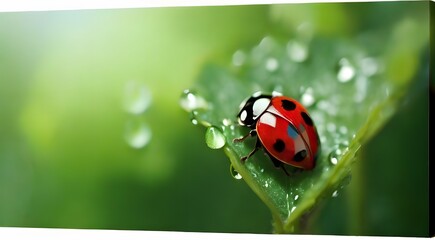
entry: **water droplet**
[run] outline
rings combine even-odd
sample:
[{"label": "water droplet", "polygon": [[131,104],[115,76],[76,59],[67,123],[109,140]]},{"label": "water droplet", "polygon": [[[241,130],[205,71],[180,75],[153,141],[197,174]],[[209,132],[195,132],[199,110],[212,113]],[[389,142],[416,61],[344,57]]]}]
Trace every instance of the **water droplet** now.
[{"label": "water droplet", "polygon": [[350,171],[350,169],[348,173],[344,178],[343,177],[340,183],[340,189],[342,189],[350,183],[352,179],[352,175]]},{"label": "water droplet", "polygon": [[296,41],[291,41],[287,43],[287,53],[290,59],[296,62],[301,62],[305,61],[308,57],[308,47],[304,44],[300,42]]},{"label": "water droplet", "polygon": [[211,126],[209,127],[208,127],[206,131],[205,138],[207,146],[213,149],[219,149],[223,147],[225,145],[226,139],[224,135],[217,127]]},{"label": "water droplet", "polygon": [[337,164],[339,160],[344,154],[348,149],[348,145],[344,143],[339,143],[341,144],[336,145],[334,149],[329,155],[329,159],[332,164],[335,165]]},{"label": "water droplet", "polygon": [[301,102],[305,107],[309,107],[313,105],[315,101],[315,100],[312,88],[310,87],[308,87],[304,92],[302,95],[301,100]]},{"label": "water droplet", "polygon": [[345,126],[340,126],[339,128],[339,132],[342,134],[347,134],[348,130]]},{"label": "water droplet", "polygon": [[334,197],[334,198],[338,196],[338,190],[336,190],[332,193],[332,197]]},{"label": "water droplet", "polygon": [[189,112],[194,110],[201,109],[206,109],[207,107],[207,102],[200,96],[194,93],[189,90],[184,90],[182,95],[179,101],[180,106],[185,110]]},{"label": "water droplet", "polygon": [[125,139],[128,144],[133,148],[138,149],[142,148],[148,144],[150,142],[152,134],[151,130],[148,125],[141,121],[137,120],[135,121],[131,121],[127,122],[125,130]]},{"label": "water droplet", "polygon": [[299,197],[299,195],[295,195],[294,200],[296,201]]},{"label": "water droplet", "polygon": [[193,125],[197,125],[198,123],[197,116],[198,112],[196,111],[192,111],[190,114],[190,118]]},{"label": "water droplet", "polygon": [[292,213],[296,210],[296,206],[293,206],[291,209],[290,213]]},{"label": "water droplet", "polygon": [[232,164],[230,166],[230,172],[233,178],[237,180],[238,180],[242,179],[242,177],[239,172],[236,171]]},{"label": "water droplet", "polygon": [[269,188],[269,183],[266,181],[264,186],[267,188],[268,186]]},{"label": "water droplet", "polygon": [[232,61],[233,65],[238,66],[242,66],[244,63],[246,59],[246,55],[242,50],[238,50],[233,54],[232,59]]},{"label": "water droplet", "polygon": [[336,125],[333,123],[327,123],[326,128],[328,132],[333,133],[336,131]]},{"label": "water droplet", "polygon": [[278,60],[275,58],[269,58],[266,60],[266,64],[265,66],[267,70],[271,72],[276,71],[279,65]]},{"label": "water droplet", "polygon": [[374,75],[378,72],[379,68],[379,64],[376,59],[370,57],[366,57],[366,58],[361,59],[360,66],[361,64],[361,71],[364,75],[369,77]]},{"label": "water droplet", "polygon": [[334,116],[338,113],[338,109],[337,105],[333,104],[332,101],[328,100],[321,100],[316,104],[317,108],[321,110],[327,114],[333,116]]},{"label": "water droplet", "polygon": [[124,91],[124,109],[128,112],[134,114],[140,114],[144,112],[150,105],[152,98],[152,96],[150,90],[142,83],[134,81],[128,81],[125,86]]},{"label": "water droplet", "polygon": [[330,158],[331,163],[334,165],[336,165],[338,163],[338,159],[337,156],[333,155],[331,155]]},{"label": "water droplet", "polygon": [[342,58],[339,62],[339,68],[337,76],[338,80],[343,83],[352,80],[355,75],[355,69],[351,64],[348,59],[344,58]]},{"label": "water droplet", "polygon": [[223,125],[226,126],[230,126],[232,123],[233,122],[229,119],[226,118],[222,120]]}]

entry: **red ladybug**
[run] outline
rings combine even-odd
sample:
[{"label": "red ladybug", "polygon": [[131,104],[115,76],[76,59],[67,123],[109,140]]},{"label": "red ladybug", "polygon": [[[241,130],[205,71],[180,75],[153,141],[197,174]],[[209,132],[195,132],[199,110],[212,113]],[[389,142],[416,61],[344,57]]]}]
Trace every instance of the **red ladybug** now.
[{"label": "red ladybug", "polygon": [[252,95],[246,102],[242,103],[240,113],[237,115],[240,125],[249,127],[252,130],[245,136],[234,139],[234,142],[240,142],[246,139],[247,137],[258,136],[255,148],[246,156],[241,158],[242,162],[246,160],[260,148],[264,147],[265,151],[270,157],[276,167],[281,167],[285,170],[283,164],[287,164],[299,168],[306,170],[310,170],[314,168],[316,160],[320,151],[320,142],[316,128],[306,109],[298,102],[291,98],[275,94],[268,95],[257,92]]}]

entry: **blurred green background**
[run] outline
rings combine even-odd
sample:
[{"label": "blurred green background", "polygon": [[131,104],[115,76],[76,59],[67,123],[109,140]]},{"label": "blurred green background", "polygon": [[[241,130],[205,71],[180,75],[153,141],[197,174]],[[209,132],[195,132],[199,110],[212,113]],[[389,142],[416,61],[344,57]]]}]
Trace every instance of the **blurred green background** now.
[{"label": "blurred green background", "polygon": [[[314,35],[325,37],[361,38],[366,31],[377,33],[373,42],[384,48],[387,31],[403,21],[426,30],[429,21],[428,2],[392,2],[388,3],[348,3],[156,8],[142,9],[96,10],[10,13],[0,13],[0,226],[157,230],[270,233],[272,229],[270,211],[243,181],[232,178],[227,158],[222,151],[208,149],[204,140],[204,130],[190,123],[188,114],[179,107],[179,98],[183,90],[189,88],[206,62],[228,63],[237,48],[252,46],[269,34],[290,37],[300,23],[308,22],[314,25]],[[398,74],[411,74],[414,80],[397,114],[362,151],[362,160],[355,165],[352,182],[338,197],[327,200],[311,219],[309,234],[324,234],[428,236],[428,58],[423,51],[420,60],[408,59],[405,51],[401,64],[412,67],[401,69]],[[404,49],[420,39],[418,35],[403,39]]]}]

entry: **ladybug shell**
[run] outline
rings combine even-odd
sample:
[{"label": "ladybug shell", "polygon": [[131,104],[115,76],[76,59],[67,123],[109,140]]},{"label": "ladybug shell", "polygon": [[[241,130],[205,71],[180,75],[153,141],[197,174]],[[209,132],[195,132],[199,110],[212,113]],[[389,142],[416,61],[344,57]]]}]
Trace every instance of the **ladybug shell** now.
[{"label": "ladybug shell", "polygon": [[320,144],[317,132],[312,120],[304,107],[300,103],[293,99],[288,97],[281,96],[279,97],[273,97],[269,106],[262,114],[259,118],[256,124],[256,129],[259,138],[264,147],[269,154],[278,160],[282,162],[302,169],[309,170],[314,168],[318,150]]}]

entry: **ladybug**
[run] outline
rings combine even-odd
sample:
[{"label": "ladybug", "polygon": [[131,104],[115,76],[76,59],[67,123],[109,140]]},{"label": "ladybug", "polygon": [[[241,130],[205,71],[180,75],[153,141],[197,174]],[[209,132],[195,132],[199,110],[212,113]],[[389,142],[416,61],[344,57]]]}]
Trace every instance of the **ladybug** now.
[{"label": "ladybug", "polygon": [[275,92],[270,95],[264,94],[260,92],[256,92],[248,99],[241,104],[240,111],[237,116],[240,125],[248,127],[252,130],[247,135],[233,140],[235,142],[241,142],[248,137],[253,137],[257,136],[255,148],[246,156],[240,159],[244,161],[254,154],[259,148],[263,147],[266,153],[270,158],[276,167],[282,167],[288,176],[283,164],[291,165],[291,166],[305,170],[310,170],[315,167],[315,163],[320,151],[320,142],[316,128],[312,119],[303,105],[294,99],[287,97]]}]

